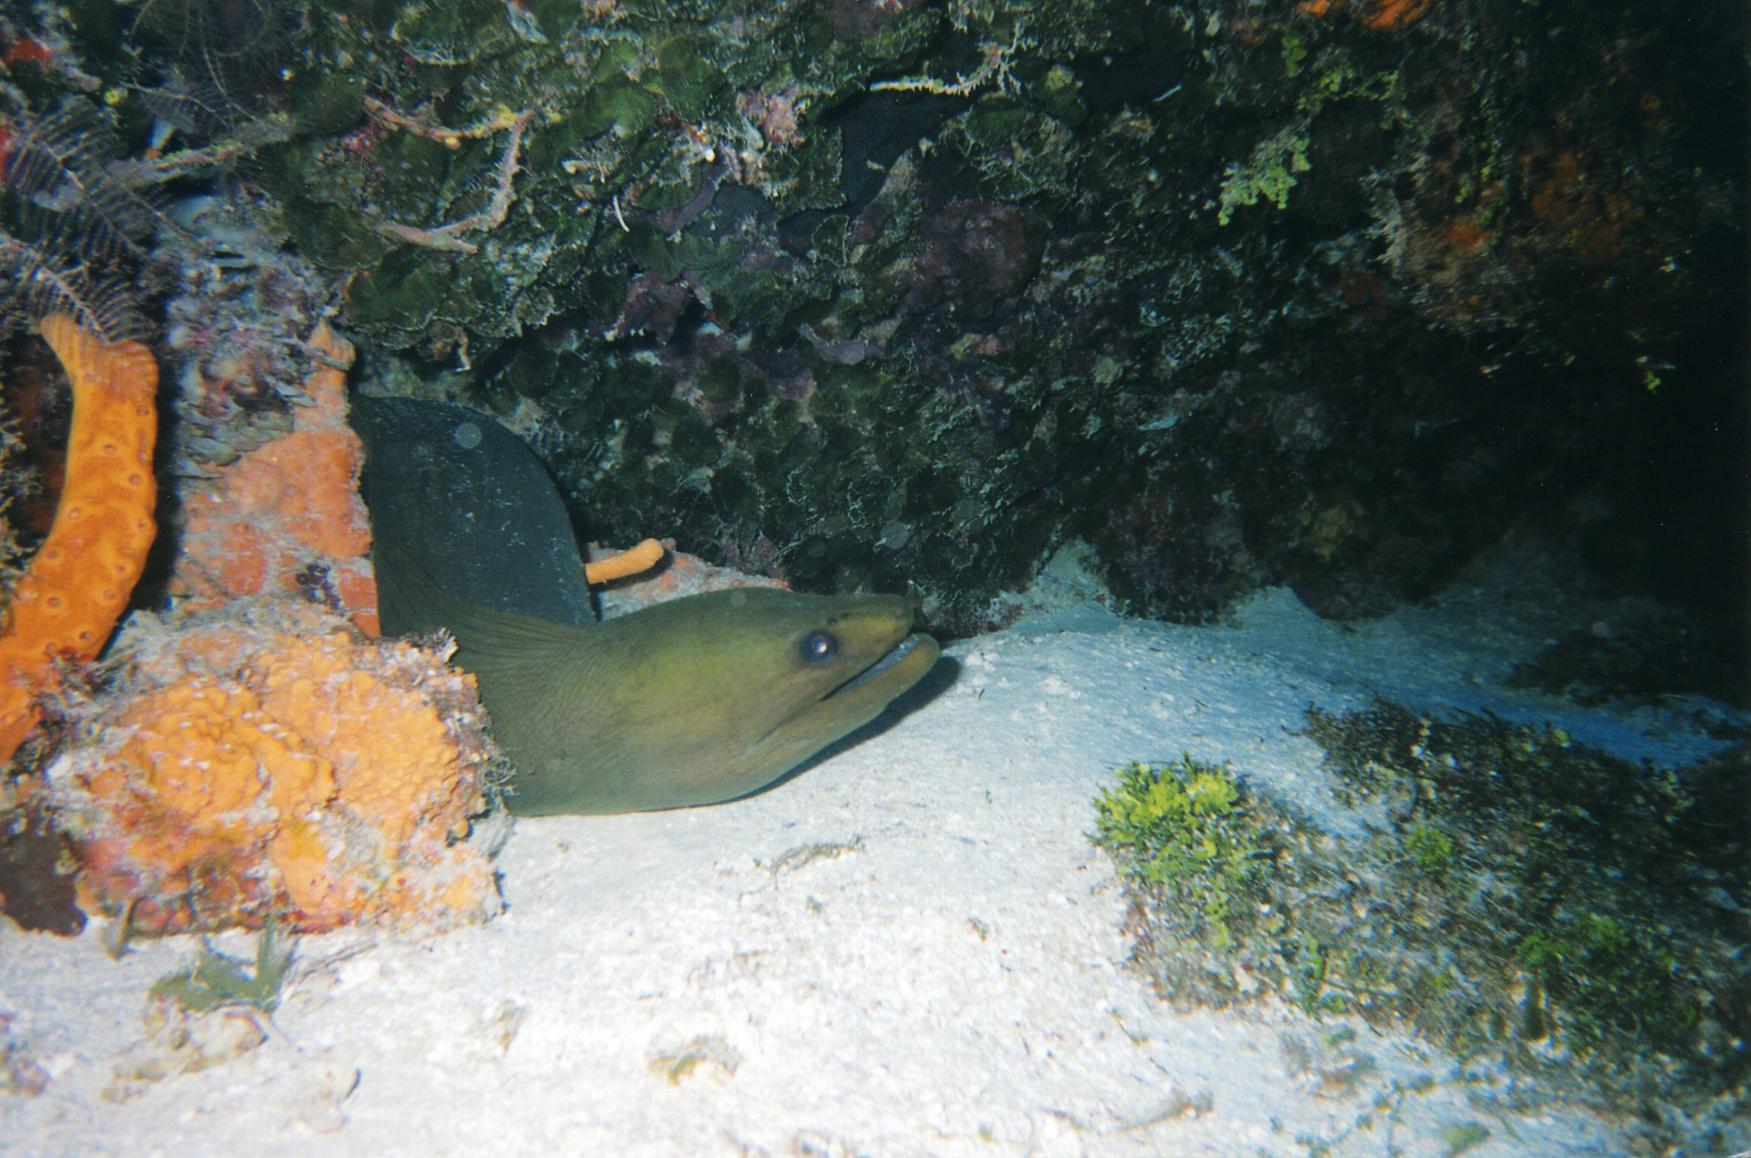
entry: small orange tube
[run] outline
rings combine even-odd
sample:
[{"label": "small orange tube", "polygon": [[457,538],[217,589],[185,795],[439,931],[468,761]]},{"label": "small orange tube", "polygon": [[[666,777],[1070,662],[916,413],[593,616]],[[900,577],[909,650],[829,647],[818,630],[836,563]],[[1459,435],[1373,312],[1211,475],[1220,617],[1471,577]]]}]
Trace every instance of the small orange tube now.
[{"label": "small orange tube", "polygon": [[585,576],[588,584],[594,586],[647,571],[656,566],[662,559],[666,550],[659,540],[648,538],[629,550],[607,558],[588,563],[585,568]]}]

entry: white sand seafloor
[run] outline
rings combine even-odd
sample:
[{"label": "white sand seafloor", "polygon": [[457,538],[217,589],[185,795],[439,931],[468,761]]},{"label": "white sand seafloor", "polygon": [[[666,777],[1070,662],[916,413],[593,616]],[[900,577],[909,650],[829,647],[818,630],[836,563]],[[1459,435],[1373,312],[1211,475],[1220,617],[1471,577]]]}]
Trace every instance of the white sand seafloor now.
[{"label": "white sand seafloor", "polygon": [[[75,940],[22,932],[0,919],[0,1040],[50,1078],[40,1095],[0,1094],[0,1152],[27,1154],[613,1154],[617,1155],[1308,1154],[1444,1155],[1485,1129],[1470,1155],[1623,1154],[1629,1127],[1565,1103],[1511,1110],[1508,1074],[1465,1070],[1428,1043],[1268,1003],[1217,1013],[1171,1010],[1126,963],[1125,902],[1111,861],[1090,843],[1093,797],[1123,762],[1180,755],[1229,762],[1257,788],[1337,829],[1356,822],[1336,813],[1316,745],[1299,733],[1308,704],[1347,709],[1378,692],[1412,706],[1473,708],[1557,721],[1584,742],[1680,762],[1712,750],[1681,711],[1587,712],[1550,697],[1502,690],[1501,677],[1544,643],[1538,609],[1551,586],[1512,569],[1373,623],[1324,623],[1283,590],[1255,597],[1229,625],[1195,628],[1119,618],[1104,610],[1074,564],[1050,570],[1014,627],[957,644],[900,717],[767,792],[730,805],[666,813],[518,821],[499,858],[508,912],[485,926],[424,938],[353,932],[299,940],[296,972],[263,1046],[230,1061],[107,1096],[123,1053],[142,1041],[146,988],[197,951],[191,937],[137,944],[119,963],[107,957],[95,926]],[[227,952],[248,954],[253,937],[221,938]]]}]

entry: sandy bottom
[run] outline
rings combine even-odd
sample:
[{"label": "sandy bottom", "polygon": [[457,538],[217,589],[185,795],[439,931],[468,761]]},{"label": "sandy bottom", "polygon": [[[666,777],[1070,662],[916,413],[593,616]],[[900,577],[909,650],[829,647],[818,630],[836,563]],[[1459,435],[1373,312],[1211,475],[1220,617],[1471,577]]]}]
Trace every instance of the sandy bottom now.
[{"label": "sandy bottom", "polygon": [[[1669,717],[1586,714],[1554,700],[1489,690],[1511,662],[1536,648],[1513,590],[1474,589],[1354,630],[1321,622],[1284,591],[1259,596],[1230,627],[1186,628],[1118,619],[1096,606],[1085,577],[1068,563],[1050,572],[1015,627],[950,647],[941,668],[876,730],[763,795],[729,805],[674,813],[519,821],[499,858],[508,912],[485,927],[416,940],[353,932],[300,940],[294,978],[261,1046],[198,1072],[118,1082],[118,1069],[178,1055],[145,1043],[145,989],[198,950],[190,937],[139,945],[118,963],[104,953],[96,927],[74,941],[0,927],[0,1046],[49,1081],[38,1095],[0,1094],[0,1151],[39,1154],[274,1153],[931,1154],[1303,1154],[1322,1144],[1341,1154],[1445,1155],[1484,1128],[1470,1155],[1621,1154],[1626,1128],[1569,1105],[1510,1111],[1505,1074],[1463,1070],[1428,1044],[1271,1005],[1218,1014],[1171,1011],[1125,965],[1124,904],[1111,862],[1088,842],[1094,793],[1129,759],[1226,759],[1260,788],[1341,829],[1314,744],[1297,733],[1305,706],[1355,707],[1376,690],[1411,705],[1489,707],[1510,715],[1556,717],[1583,741],[1685,760],[1707,748]],[[247,956],[254,938],[231,935],[220,947]]]}]

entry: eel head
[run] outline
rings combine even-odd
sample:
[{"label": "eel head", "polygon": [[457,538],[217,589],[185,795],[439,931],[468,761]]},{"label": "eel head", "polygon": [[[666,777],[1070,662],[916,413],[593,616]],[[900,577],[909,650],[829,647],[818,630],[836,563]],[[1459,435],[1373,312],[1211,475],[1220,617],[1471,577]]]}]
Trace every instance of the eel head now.
[{"label": "eel head", "polygon": [[480,625],[458,625],[459,662],[477,672],[501,743],[518,769],[510,809],[521,814],[628,811],[711,803],[735,798],[763,787],[828,745],[869,722],[932,667],[940,652],[934,638],[912,633],[913,609],[899,596],[805,595],[770,589],[737,589],[680,599],[576,631],[547,625],[547,640],[483,646]]}]

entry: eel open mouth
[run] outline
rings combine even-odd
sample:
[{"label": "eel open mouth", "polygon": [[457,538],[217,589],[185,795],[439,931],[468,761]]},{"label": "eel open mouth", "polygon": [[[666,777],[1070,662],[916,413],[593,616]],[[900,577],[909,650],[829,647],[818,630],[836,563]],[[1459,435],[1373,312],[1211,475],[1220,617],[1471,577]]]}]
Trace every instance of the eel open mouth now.
[{"label": "eel open mouth", "polygon": [[927,633],[910,634],[859,672],[817,698],[804,702],[771,727],[757,742],[769,749],[788,748],[798,761],[876,718],[886,707],[925,676],[940,657],[940,644]]},{"label": "eel open mouth", "polygon": [[915,633],[908,636],[871,665],[824,695],[821,700],[828,700],[857,689],[877,679],[903,661],[914,652],[921,643],[928,639],[934,649],[935,641],[930,636],[920,633]]}]

